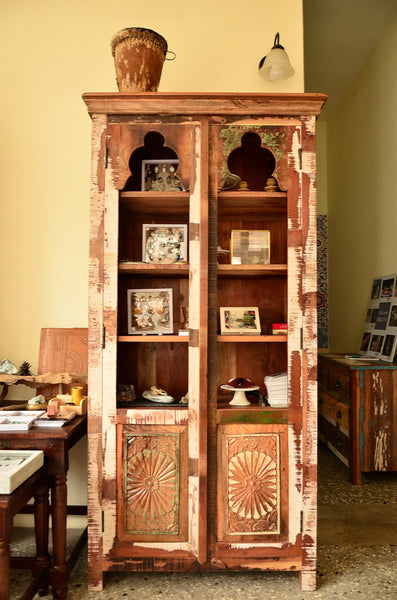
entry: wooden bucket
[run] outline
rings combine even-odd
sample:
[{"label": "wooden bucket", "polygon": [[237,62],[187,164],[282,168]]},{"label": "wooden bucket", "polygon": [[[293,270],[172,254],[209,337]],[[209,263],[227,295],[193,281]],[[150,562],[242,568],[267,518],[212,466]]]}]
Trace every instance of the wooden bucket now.
[{"label": "wooden bucket", "polygon": [[111,46],[115,64],[117,84],[120,91],[157,91],[161,76],[163,65],[167,51],[167,42],[161,35],[149,29],[134,27],[124,29],[115,34],[111,41]]}]

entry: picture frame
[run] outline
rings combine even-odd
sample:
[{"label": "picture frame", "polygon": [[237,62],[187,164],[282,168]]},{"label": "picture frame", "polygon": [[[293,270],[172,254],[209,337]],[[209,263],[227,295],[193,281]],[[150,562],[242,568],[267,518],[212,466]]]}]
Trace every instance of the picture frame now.
[{"label": "picture frame", "polygon": [[128,334],[137,335],[152,335],[173,334],[173,292],[172,288],[157,288],[143,289],[127,289],[127,296]]},{"label": "picture frame", "polygon": [[270,264],[270,230],[231,230],[231,264],[241,265],[248,264]]},{"label": "picture frame", "polygon": [[182,182],[176,173],[179,163],[178,159],[146,159],[142,160],[141,187],[141,191],[185,191]]},{"label": "picture frame", "polygon": [[261,331],[259,312],[258,307],[220,307],[220,327],[222,335],[260,335]]},{"label": "picture frame", "polygon": [[146,263],[157,264],[170,264],[187,261],[188,231],[187,225],[183,224],[142,224],[142,261]]}]

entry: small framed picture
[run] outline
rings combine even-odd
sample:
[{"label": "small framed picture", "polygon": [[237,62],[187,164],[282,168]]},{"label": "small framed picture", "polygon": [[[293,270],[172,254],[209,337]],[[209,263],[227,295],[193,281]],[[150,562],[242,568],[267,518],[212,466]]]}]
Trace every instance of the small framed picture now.
[{"label": "small framed picture", "polygon": [[260,335],[261,331],[258,307],[220,307],[220,313],[221,335]]},{"label": "small framed picture", "polygon": [[142,160],[142,191],[184,191],[183,185],[180,179],[176,174],[176,172],[179,162],[177,159],[152,159],[148,160]]},{"label": "small framed picture", "polygon": [[231,230],[231,264],[241,265],[248,264],[270,264],[270,231],[266,230]]},{"label": "small framed picture", "polygon": [[173,333],[173,301],[172,288],[154,288],[152,289],[131,289],[127,290],[128,314],[128,334],[152,334],[156,335]]},{"label": "small framed picture", "polygon": [[143,262],[155,264],[167,264],[181,262],[187,260],[187,225],[181,224],[143,224],[142,237],[142,258]]}]

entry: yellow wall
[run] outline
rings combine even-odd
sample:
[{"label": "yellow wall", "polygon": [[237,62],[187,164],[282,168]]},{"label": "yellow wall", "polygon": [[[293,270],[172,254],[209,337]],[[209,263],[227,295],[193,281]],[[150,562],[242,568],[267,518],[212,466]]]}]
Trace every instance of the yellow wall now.
[{"label": "yellow wall", "polygon": [[329,327],[331,351],[350,352],[358,350],[373,278],[397,272],[397,247],[396,240],[397,206],[397,164],[396,159],[397,119],[396,114],[397,92],[397,19],[395,19],[381,40],[376,50],[348,92],[327,124],[328,145],[327,150],[328,209],[329,229],[329,289],[330,311]]},{"label": "yellow wall", "polygon": [[[18,366],[27,359],[36,372],[41,327],[87,326],[88,221],[90,140],[90,121],[80,95],[87,91],[117,91],[110,48],[110,40],[114,33],[127,26],[149,27],[164,36],[177,56],[175,61],[165,63],[159,91],[182,91],[303,92],[303,43],[302,0],[286,0],[276,3],[271,0],[203,0],[199,2],[148,0],[144,2],[121,0],[3,0],[0,9],[0,73],[2,86],[0,120],[0,279],[2,288],[0,296],[0,359],[7,357]],[[266,83],[258,74],[258,61],[270,50],[277,30],[295,69],[295,76],[284,82]],[[32,391],[14,388],[11,397],[31,397]],[[71,492],[72,502],[78,502],[79,477]]]},{"label": "yellow wall", "polygon": [[317,172],[317,192],[316,196],[317,204],[317,214],[322,215],[327,214],[328,209],[327,204],[327,123],[319,119],[316,126],[316,154],[317,162],[316,166]]}]

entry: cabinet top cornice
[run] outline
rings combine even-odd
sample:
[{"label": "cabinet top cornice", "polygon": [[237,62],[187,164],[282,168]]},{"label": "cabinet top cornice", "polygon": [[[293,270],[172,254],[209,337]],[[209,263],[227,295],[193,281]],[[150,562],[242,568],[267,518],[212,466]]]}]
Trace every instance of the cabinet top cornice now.
[{"label": "cabinet top cornice", "polygon": [[225,115],[229,114],[238,115],[269,116],[318,116],[327,98],[326,94],[302,93],[182,93],[166,92],[120,92],[106,93],[83,93],[83,99],[91,116],[95,114],[120,115],[137,114],[190,115]]}]

